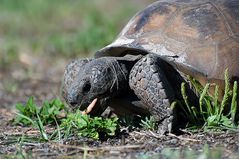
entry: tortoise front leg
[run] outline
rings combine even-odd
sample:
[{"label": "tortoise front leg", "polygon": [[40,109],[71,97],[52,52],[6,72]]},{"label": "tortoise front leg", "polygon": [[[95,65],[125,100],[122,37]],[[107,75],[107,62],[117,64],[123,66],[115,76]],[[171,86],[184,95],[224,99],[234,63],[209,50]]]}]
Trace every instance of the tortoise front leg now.
[{"label": "tortoise front leg", "polygon": [[134,90],[135,94],[141,99],[144,104],[148,106],[149,111],[159,124],[158,129],[161,134],[163,134],[166,132],[171,132],[172,128],[172,124],[175,116],[172,111],[170,107],[171,102],[175,99],[174,91],[173,91],[172,87],[167,78],[162,67],[164,62],[157,56],[152,54],[148,54],[136,63],[132,69],[130,73],[129,82],[130,88]]}]

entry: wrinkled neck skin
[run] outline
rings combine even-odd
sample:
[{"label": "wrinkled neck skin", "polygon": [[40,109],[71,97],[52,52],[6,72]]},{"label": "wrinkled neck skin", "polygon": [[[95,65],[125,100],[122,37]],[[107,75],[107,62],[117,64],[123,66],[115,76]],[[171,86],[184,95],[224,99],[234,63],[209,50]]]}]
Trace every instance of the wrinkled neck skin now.
[{"label": "wrinkled neck skin", "polygon": [[[113,92],[111,93],[112,95],[107,104],[111,107],[110,111],[113,111],[116,115],[121,116],[126,116],[149,115],[148,107],[145,107],[145,106],[139,98],[135,95],[134,91],[130,89],[129,84],[129,75],[132,68],[138,60],[139,60],[144,56],[140,55],[135,56],[133,55],[127,55],[123,57],[121,58],[123,59],[118,58],[117,62],[118,62],[121,69],[124,70],[125,74],[127,78],[120,81],[120,87],[113,86],[115,87],[115,88]],[[120,79],[121,74],[118,74]]]},{"label": "wrinkled neck skin", "polygon": [[[111,98],[119,96],[125,93],[125,91],[129,89],[129,82],[128,84],[129,78],[129,73],[133,65],[133,63],[131,62],[129,62],[117,60],[115,58],[111,57],[106,57],[108,58],[103,58],[101,59],[107,61],[104,63],[100,63],[104,66],[102,67],[106,67],[107,72],[102,76],[105,76],[105,80],[106,84],[102,84],[103,88],[104,86],[108,87],[107,91],[105,93],[106,96],[110,96],[108,97]],[[98,81],[97,81],[95,82],[100,82]],[[99,91],[100,93],[100,90]]]},{"label": "wrinkled neck skin", "polygon": [[99,108],[94,111],[97,111],[96,114],[101,114],[112,102],[115,98],[120,98],[128,94],[129,90],[129,75],[130,71],[135,63],[131,61],[117,60],[116,58],[112,57],[104,57],[106,58],[102,58],[95,61],[95,65],[98,69],[103,68],[106,70],[101,72],[103,72],[102,76],[103,80],[96,80],[97,78],[95,79],[94,84],[99,85],[100,85],[99,89],[98,89],[94,91],[98,94],[92,96],[100,99],[97,107]]}]

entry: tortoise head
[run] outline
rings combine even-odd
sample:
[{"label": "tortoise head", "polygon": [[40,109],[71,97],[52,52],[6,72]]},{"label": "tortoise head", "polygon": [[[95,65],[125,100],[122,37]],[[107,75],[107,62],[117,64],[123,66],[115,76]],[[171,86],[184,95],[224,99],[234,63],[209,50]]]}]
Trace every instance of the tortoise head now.
[{"label": "tortoise head", "polygon": [[63,96],[69,105],[70,104],[73,108],[78,108],[82,110],[86,109],[89,104],[96,98],[98,99],[97,103],[92,112],[92,114],[101,114],[105,110],[110,99],[118,94],[127,88],[128,78],[128,72],[125,66],[119,63],[116,59],[108,57],[101,58],[92,60],[82,59],[84,60],[77,60],[70,63],[65,70],[63,86]]}]

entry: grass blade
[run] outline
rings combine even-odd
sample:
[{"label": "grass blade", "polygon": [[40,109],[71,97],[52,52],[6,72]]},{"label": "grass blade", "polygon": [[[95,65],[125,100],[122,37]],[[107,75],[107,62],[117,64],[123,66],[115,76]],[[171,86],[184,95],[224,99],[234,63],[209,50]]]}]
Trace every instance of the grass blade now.
[{"label": "grass blade", "polygon": [[[201,95],[200,96],[199,100],[200,112],[202,115],[205,121],[206,121],[205,113],[203,109],[203,101],[206,99],[204,99],[206,95],[210,85],[211,84],[207,83],[203,90]],[[207,109],[208,111],[208,108]]]},{"label": "grass blade", "polygon": [[214,105],[213,104],[215,112],[212,113],[216,114],[219,114],[219,107],[218,103],[219,91],[219,86],[217,85],[216,84],[215,88],[213,101]]},{"label": "grass blade", "polygon": [[221,105],[219,113],[219,120],[220,120],[222,113],[224,109],[228,102],[230,95],[230,86],[229,79],[230,81],[229,77],[228,68],[227,70],[226,68],[224,77],[225,79],[225,87],[223,99],[221,103]]},{"label": "grass blade", "polygon": [[192,77],[191,76],[187,76],[187,78],[188,78],[190,82],[193,86],[195,89],[197,93],[201,94],[203,90],[203,86],[196,80]]},{"label": "grass blade", "polygon": [[234,81],[233,89],[233,93],[231,105],[231,109],[230,113],[231,111],[231,116],[234,127],[235,125],[235,118],[237,110],[237,90],[238,86],[237,81]]},{"label": "grass blade", "polygon": [[16,113],[17,115],[27,120],[32,123],[33,126],[36,126],[36,123],[30,118],[22,114],[18,113]]},{"label": "grass blade", "polygon": [[41,135],[44,140],[48,141],[49,139],[48,140],[48,135],[47,135],[42,122],[37,112],[36,116],[37,114],[37,124]]},{"label": "grass blade", "polygon": [[181,85],[181,92],[184,102],[189,113],[188,115],[187,111],[183,108],[183,109],[186,113],[190,119],[193,123],[196,123],[196,116],[194,116],[194,113],[192,111],[189,103],[188,98],[186,94],[185,84],[184,81]]}]

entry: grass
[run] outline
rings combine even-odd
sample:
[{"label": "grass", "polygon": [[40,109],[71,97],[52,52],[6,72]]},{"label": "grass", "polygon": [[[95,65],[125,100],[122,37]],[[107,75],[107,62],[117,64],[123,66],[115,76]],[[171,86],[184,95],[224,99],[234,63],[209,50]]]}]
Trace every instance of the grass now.
[{"label": "grass", "polygon": [[[111,1],[107,0],[94,0],[90,1],[82,0],[74,1],[76,0],[50,0],[52,1],[44,0],[35,1],[27,0],[23,1],[17,0],[1,0],[0,13],[0,37],[0,66],[5,67],[19,60],[19,54],[24,53],[34,54],[55,57],[53,56],[74,57],[78,56],[80,57],[92,55],[95,51],[112,42],[117,35],[129,19],[140,7],[140,5],[133,5],[129,2],[125,0],[118,2],[115,0]],[[113,8],[108,7],[109,5]]]},{"label": "grass", "polygon": [[[195,106],[190,105],[188,100],[187,93],[185,90],[185,83],[182,83],[181,88],[181,92],[184,100],[182,105],[179,101],[179,104],[185,114],[189,120],[189,127],[193,128],[202,128],[205,130],[215,129],[228,130],[233,130],[237,131],[238,127],[238,120],[236,119],[237,107],[237,96],[238,86],[237,81],[234,82],[231,90],[229,75],[226,69],[224,79],[225,77],[225,83],[224,94],[222,100],[223,101],[219,101],[219,86],[212,84],[206,84],[204,88],[201,84],[191,77],[188,78],[192,84],[199,95],[199,109]],[[215,88],[214,95],[210,95],[209,88],[213,85]]]},{"label": "grass", "polygon": [[[115,134],[118,129],[118,118],[111,118],[107,119],[100,117],[91,117],[88,115],[82,115],[80,111],[77,111],[73,113],[67,112],[66,107],[59,99],[55,99],[51,101],[45,101],[41,107],[37,106],[34,101],[33,97],[30,97],[25,105],[21,104],[16,105],[17,110],[19,111],[16,116],[13,120],[13,124],[17,125],[28,126],[32,125],[34,127],[38,128],[41,136],[40,140],[45,141],[54,140],[61,141],[62,138],[66,139],[77,134],[78,137],[88,137],[94,139],[102,139],[106,138],[110,136],[115,136]],[[55,126],[55,130],[52,134],[48,134],[44,126],[51,125]],[[65,117],[60,116],[65,113]]]},{"label": "grass", "polygon": [[34,101],[34,98],[30,96],[26,104],[24,105],[20,103],[16,104],[16,108],[19,112],[13,122],[15,124],[31,125],[35,121],[39,118],[40,118],[43,125],[51,124],[54,123],[57,117],[58,116],[59,116],[65,107],[65,106],[59,99],[55,99],[50,102],[49,101],[45,101],[42,106],[42,107],[39,108]]}]

